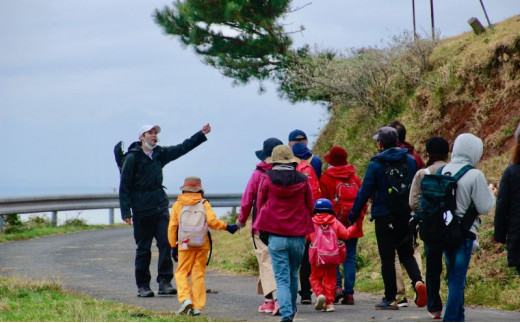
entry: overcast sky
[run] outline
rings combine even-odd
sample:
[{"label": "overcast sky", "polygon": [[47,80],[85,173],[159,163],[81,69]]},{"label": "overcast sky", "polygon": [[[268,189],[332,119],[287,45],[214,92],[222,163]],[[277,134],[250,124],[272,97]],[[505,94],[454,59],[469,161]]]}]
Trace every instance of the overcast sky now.
[{"label": "overcast sky", "polygon": [[[183,49],[177,39],[164,35],[151,16],[154,9],[170,5],[171,1],[147,0],[45,0],[1,0],[0,6],[0,129],[6,137],[0,161],[0,196],[113,192],[119,186],[119,177],[112,151],[116,142],[122,140],[128,145],[137,138],[137,130],[142,124],[155,123],[163,127],[159,137],[163,146],[177,144],[197,131],[208,121],[213,128],[208,141],[163,169],[168,192],[176,193],[185,176],[200,176],[207,193],[242,192],[257,161],[253,151],[261,148],[263,140],[275,136],[286,143],[288,133],[297,128],[307,131],[311,146],[328,119],[324,106],[309,104],[292,105],[278,97],[272,85],[266,94],[258,95],[258,83],[236,87],[217,71],[203,64],[191,49]],[[309,5],[286,17],[288,31],[304,24],[306,31],[292,35],[296,46],[316,44],[322,48],[342,49],[381,44],[381,40],[407,29],[412,30],[411,0],[338,0],[302,1],[292,1],[295,7]],[[435,25],[443,38],[471,30],[466,20],[474,16],[487,25],[479,0],[437,0],[435,4]],[[497,22],[520,13],[520,0],[484,0],[491,22]],[[421,34],[430,33],[429,0],[416,0],[417,29]]]}]

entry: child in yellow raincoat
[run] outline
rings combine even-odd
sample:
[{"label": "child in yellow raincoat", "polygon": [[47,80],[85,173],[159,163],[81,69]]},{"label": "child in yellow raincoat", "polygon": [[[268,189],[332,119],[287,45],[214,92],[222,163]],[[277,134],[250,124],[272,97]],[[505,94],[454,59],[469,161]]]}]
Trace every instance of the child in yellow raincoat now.
[{"label": "child in yellow raincoat", "polygon": [[[178,232],[181,213],[184,206],[193,206],[198,204],[202,201],[203,208],[205,215],[205,221],[208,227],[215,230],[226,230],[232,234],[236,232],[238,228],[236,224],[228,224],[218,219],[209,202],[203,198],[203,190],[201,184],[201,179],[197,177],[187,177],[181,189],[182,193],[172,207],[168,231],[168,240],[172,247],[172,257],[178,264],[174,274],[178,292],[178,300],[181,305],[177,313],[181,314],[200,315],[206,303],[206,290],[204,281],[206,266],[206,262],[210,246],[209,239],[204,235],[200,246],[188,246],[189,239],[184,238],[184,241],[178,241]],[[191,287],[189,280],[191,275]]]}]

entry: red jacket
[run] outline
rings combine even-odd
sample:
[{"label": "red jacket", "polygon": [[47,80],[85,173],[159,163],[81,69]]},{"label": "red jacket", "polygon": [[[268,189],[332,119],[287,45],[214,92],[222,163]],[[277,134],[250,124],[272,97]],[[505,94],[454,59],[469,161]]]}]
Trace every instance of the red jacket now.
[{"label": "red jacket", "polygon": [[[330,226],[334,231],[339,239],[343,240],[347,240],[353,238],[355,234],[356,230],[355,226],[350,226],[347,228],[339,221],[338,221],[334,215],[326,213],[318,213],[313,216],[312,221],[315,227],[319,225],[323,225],[326,224]],[[307,241],[314,242],[315,235],[314,231],[306,236]]]},{"label": "red jacket", "polygon": [[425,164],[421,157],[414,151],[414,147],[408,143],[406,142],[401,142],[403,143],[398,143],[398,147],[407,149],[408,154],[410,154],[416,161],[417,166],[417,170],[419,170],[423,168],[425,168]]},{"label": "red jacket", "polygon": [[[314,230],[311,219],[314,203],[311,190],[306,176],[295,170],[278,170],[274,169],[262,175],[261,183],[259,187],[257,203],[258,215],[253,225],[254,229],[268,232],[283,236],[305,236]],[[274,178],[277,184],[273,183]]]},{"label": "red jacket", "polygon": [[[361,182],[355,171],[355,168],[350,164],[342,166],[337,166],[329,167],[322,175],[320,179],[320,185],[322,197],[330,200],[333,204],[335,213],[338,212],[336,203],[334,202],[337,184],[341,181],[347,183],[355,183],[360,190],[361,186]],[[356,221],[355,225],[356,231],[352,238],[360,238],[364,236],[362,225],[367,206],[366,205],[360,216]]]}]

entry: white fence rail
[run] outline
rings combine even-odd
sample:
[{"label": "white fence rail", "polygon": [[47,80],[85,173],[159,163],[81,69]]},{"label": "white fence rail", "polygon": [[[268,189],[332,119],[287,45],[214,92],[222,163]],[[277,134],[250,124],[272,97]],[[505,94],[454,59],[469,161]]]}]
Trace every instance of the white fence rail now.
[{"label": "white fence rail", "polygon": [[[5,198],[0,198],[0,215],[17,214],[44,212],[52,212],[51,221],[54,227],[57,223],[57,215],[58,211],[88,210],[91,209],[109,209],[109,224],[114,224],[114,209],[119,208],[119,198],[117,193],[109,193],[107,194],[91,194],[69,195],[35,196],[27,197]],[[241,194],[205,194],[205,198],[209,200],[213,207],[231,207],[235,208],[240,206]],[[177,194],[168,194],[169,201],[175,201],[177,198]],[[4,226],[2,216],[0,216],[0,231],[2,231]]]}]

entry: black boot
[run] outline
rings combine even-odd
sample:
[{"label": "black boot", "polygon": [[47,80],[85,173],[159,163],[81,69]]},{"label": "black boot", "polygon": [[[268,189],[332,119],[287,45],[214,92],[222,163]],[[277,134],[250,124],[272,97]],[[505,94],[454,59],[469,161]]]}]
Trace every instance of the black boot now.
[{"label": "black boot", "polygon": [[160,295],[175,295],[177,294],[177,290],[172,286],[170,282],[166,280],[162,280],[159,284],[159,288],[158,293]]}]

